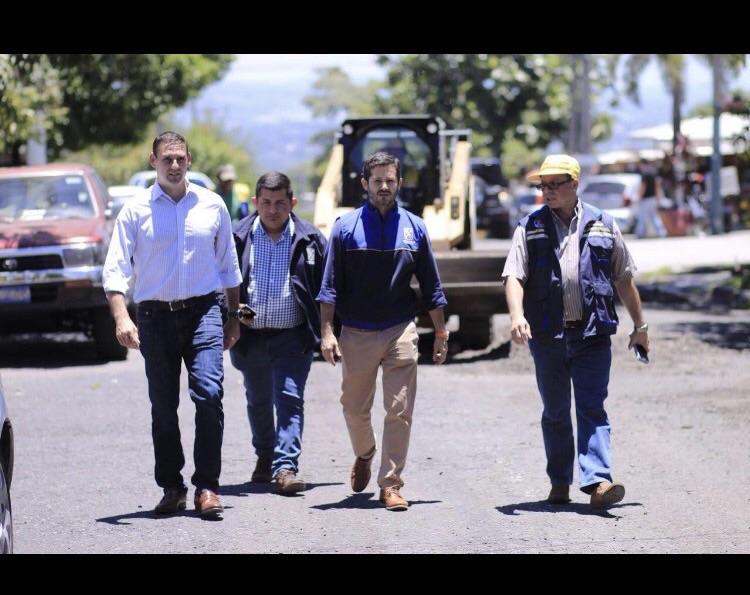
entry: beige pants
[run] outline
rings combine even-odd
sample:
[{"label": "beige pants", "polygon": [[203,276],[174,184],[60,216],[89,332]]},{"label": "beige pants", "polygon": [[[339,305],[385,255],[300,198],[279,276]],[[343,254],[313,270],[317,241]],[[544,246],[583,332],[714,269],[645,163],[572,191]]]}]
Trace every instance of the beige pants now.
[{"label": "beige pants", "polygon": [[373,405],[378,368],[382,365],[383,402],[386,413],[383,432],[381,464],[377,482],[380,487],[403,486],[401,475],[406,462],[417,383],[418,338],[415,322],[408,322],[380,331],[365,331],[347,327],[342,328],[339,344],[342,354],[343,374],[341,404],[355,455],[359,457],[369,454],[377,445],[371,421],[371,410]]}]

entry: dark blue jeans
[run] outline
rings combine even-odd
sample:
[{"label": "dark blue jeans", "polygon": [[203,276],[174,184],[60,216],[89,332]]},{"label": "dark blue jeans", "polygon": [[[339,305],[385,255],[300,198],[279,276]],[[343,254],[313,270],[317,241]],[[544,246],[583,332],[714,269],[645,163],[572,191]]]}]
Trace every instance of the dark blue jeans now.
[{"label": "dark blue jeans", "polygon": [[604,405],[608,392],[609,373],[611,364],[611,343],[609,335],[583,338],[582,328],[566,329],[562,339],[551,339],[536,336],[528,342],[535,363],[537,383],[543,402],[542,428],[547,460],[547,473],[553,485],[571,485],[573,478],[573,467],[575,456],[573,432],[571,421],[571,380],[574,390],[577,425],[577,447],[580,487],[584,492],[586,487],[604,480],[611,481],[610,426]]},{"label": "dark blue jeans", "polygon": [[192,480],[197,492],[205,488],[217,492],[219,485],[224,419],[222,404],[223,390],[223,326],[218,304],[205,303],[193,307],[173,312],[142,305],[138,307],[137,318],[141,352],[144,358],[151,405],[156,483],[163,488],[176,488],[185,487],[181,471],[185,463],[178,421],[181,364],[184,360],[188,375],[189,394],[196,407],[195,422],[194,460],[195,470]]},{"label": "dark blue jeans", "polygon": [[[298,473],[304,422],[304,389],[313,358],[312,344],[304,324],[295,328],[273,333],[250,331],[250,339],[246,342],[247,350],[243,353],[235,347],[229,352],[232,363],[243,375],[246,392],[247,412],[252,434],[252,443],[257,456],[273,457],[272,471],[274,475],[280,470],[286,468]],[[276,427],[274,430],[274,405],[276,410]]]}]

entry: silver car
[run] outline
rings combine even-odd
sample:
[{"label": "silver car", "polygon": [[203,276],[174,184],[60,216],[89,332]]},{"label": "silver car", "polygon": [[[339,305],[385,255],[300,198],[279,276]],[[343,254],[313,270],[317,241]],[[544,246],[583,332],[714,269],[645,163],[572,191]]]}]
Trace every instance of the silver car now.
[{"label": "silver car", "polygon": [[0,381],[0,554],[6,554],[13,553],[13,533],[12,512],[10,492],[14,459],[14,447],[13,432],[4,397],[2,384]]},{"label": "silver car", "polygon": [[623,233],[631,233],[635,227],[640,196],[641,175],[633,173],[591,175],[582,180],[579,193],[581,200],[594,206],[606,212],[614,218]]}]

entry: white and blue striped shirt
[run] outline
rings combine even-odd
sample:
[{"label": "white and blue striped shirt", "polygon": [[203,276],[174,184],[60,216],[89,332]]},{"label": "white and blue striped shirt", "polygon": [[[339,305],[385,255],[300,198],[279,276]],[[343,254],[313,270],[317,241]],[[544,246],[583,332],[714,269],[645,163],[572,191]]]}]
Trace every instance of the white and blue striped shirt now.
[{"label": "white and blue striped shirt", "polygon": [[275,241],[268,235],[262,225],[258,216],[253,224],[249,261],[249,273],[248,292],[249,306],[258,314],[253,321],[253,328],[293,328],[305,322],[304,315],[296,300],[291,280],[290,264],[292,239],[294,232],[294,223],[291,217],[279,240]]},{"label": "white and blue striped shirt", "polygon": [[196,184],[188,184],[185,196],[175,203],[157,183],[128,201],[118,215],[103,271],[104,290],[126,294],[133,287],[133,299],[137,303],[147,300],[171,301],[185,299],[240,285],[242,280],[232,234],[230,217],[224,202],[219,195]]}]

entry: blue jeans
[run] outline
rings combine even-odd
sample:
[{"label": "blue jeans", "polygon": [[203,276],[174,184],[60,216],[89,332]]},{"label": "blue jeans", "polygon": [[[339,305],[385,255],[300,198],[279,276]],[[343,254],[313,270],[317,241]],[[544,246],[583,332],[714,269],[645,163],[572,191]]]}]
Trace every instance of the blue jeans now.
[{"label": "blue jeans", "polygon": [[611,481],[610,424],[603,405],[608,393],[609,374],[611,363],[611,341],[608,335],[583,338],[582,328],[566,329],[562,339],[534,338],[528,342],[535,364],[537,383],[543,402],[542,426],[547,462],[547,473],[553,485],[571,485],[573,478],[573,465],[575,456],[571,418],[571,379],[574,390],[577,425],[577,446],[580,488],[587,493],[587,487],[605,480]]},{"label": "blue jeans", "polygon": [[181,472],[185,462],[178,421],[181,364],[184,360],[188,375],[189,394],[196,407],[195,422],[195,437],[193,453],[195,469],[192,480],[197,492],[205,488],[217,492],[219,485],[224,419],[222,403],[223,391],[223,330],[219,304],[206,303],[174,312],[140,305],[137,311],[137,325],[147,378],[152,417],[152,430],[155,458],[155,480],[161,488],[180,488],[185,486]]},{"label": "blue jeans", "polygon": [[[243,353],[234,347],[230,353],[231,362],[243,375],[246,392],[247,412],[252,434],[252,444],[258,457],[273,458],[272,472],[274,476],[280,469],[289,469],[297,473],[301,451],[304,420],[304,389],[313,358],[313,348],[305,324],[295,328],[282,330],[278,332],[250,331],[251,337],[246,343],[248,349]],[[276,412],[276,427],[274,430],[274,405]]]}]

